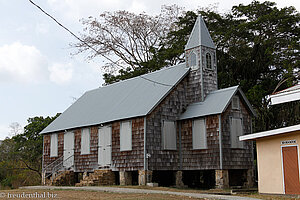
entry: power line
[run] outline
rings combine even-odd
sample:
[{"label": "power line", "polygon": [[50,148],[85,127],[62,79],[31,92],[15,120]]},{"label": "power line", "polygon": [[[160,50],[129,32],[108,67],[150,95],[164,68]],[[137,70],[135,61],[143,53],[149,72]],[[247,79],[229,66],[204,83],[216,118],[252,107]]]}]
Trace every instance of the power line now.
[{"label": "power line", "polygon": [[[61,27],[71,34],[74,37],[81,42],[94,51],[98,54],[102,56],[111,62],[121,67],[123,67],[119,65],[119,64],[108,57],[100,53],[93,47],[80,38],[69,29],[65,26],[62,24],[56,19],[51,15],[44,10],[38,5],[31,0],[27,0],[36,7],[46,15],[52,19],[54,21]],[[140,76],[142,79],[158,84],[165,86],[172,87],[173,85],[166,84],[162,83],[146,78],[142,76]]]},{"label": "power line", "polygon": [[151,82],[165,86],[172,87],[173,85],[166,84],[162,83],[149,79],[142,76],[140,76],[141,78]]},{"label": "power line", "polygon": [[60,26],[68,32],[77,39],[88,47],[93,50],[98,54],[102,56],[111,62],[121,67],[123,67],[119,65],[119,64],[108,57],[98,52],[98,50],[97,50],[93,47],[80,38],[70,30],[62,24],[52,16],[41,8],[40,6],[35,3],[31,0],[29,0],[29,2],[39,9],[41,11],[46,15],[52,19],[54,21]]}]

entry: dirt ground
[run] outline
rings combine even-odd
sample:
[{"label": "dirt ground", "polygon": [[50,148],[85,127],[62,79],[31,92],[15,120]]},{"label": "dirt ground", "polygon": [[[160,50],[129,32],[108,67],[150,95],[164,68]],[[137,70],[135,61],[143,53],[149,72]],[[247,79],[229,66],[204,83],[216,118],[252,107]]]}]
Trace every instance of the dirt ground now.
[{"label": "dirt ground", "polygon": [[[36,189],[38,190],[26,189],[17,189],[13,190],[0,190],[0,200],[3,199],[57,199],[68,200],[72,199],[77,200],[100,200],[119,200],[123,199],[128,200],[196,200],[206,200],[203,198],[196,198],[165,194],[144,194],[122,193],[98,192],[94,191],[72,190],[44,190]],[[171,188],[165,187],[161,187],[151,188],[143,186],[127,186],[127,188],[161,190],[178,192],[197,193],[220,193],[218,194],[230,192],[226,190],[204,190],[182,189]],[[267,200],[291,200],[300,199],[299,197],[294,196],[272,195],[263,195],[255,193],[253,194],[238,194],[237,196],[249,197]],[[19,196],[22,195],[36,195],[32,198],[28,198],[28,196],[26,198]]]},{"label": "dirt ground", "polygon": [[[146,186],[120,186],[125,188],[146,189],[158,190],[169,191],[179,192],[194,193],[200,193],[223,194],[230,194],[230,189],[226,190],[218,189],[207,190],[191,189],[181,189],[169,187],[152,187],[150,188]],[[261,199],[266,200],[298,200],[300,199],[300,195],[271,195],[255,193],[251,193],[253,194],[233,194],[236,196],[248,197]],[[121,187],[119,186],[111,186],[114,187]]]},{"label": "dirt ground", "polygon": [[[0,190],[0,199],[12,199],[16,200],[33,199],[49,199],[72,200],[122,200],[161,200],[198,200],[200,199],[180,196],[175,195],[155,194],[137,194],[115,193],[102,192],[86,191],[60,190],[31,190],[17,189],[15,190]],[[26,198],[19,195],[23,195],[21,194],[28,195]],[[32,198],[28,198],[30,195],[36,195]],[[204,200],[203,198],[199,200]],[[15,194],[15,196],[11,195]],[[18,198],[18,194],[19,196],[20,198]]]}]

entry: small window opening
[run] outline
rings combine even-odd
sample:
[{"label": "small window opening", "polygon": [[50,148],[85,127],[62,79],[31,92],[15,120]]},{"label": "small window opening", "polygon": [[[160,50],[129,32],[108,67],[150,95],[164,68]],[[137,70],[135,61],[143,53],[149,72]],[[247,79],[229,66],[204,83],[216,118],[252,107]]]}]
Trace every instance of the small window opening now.
[{"label": "small window opening", "polygon": [[206,66],[208,69],[212,69],[212,62],[211,55],[212,54],[208,53],[206,55]]},{"label": "small window opening", "polygon": [[190,67],[195,67],[196,65],[196,55],[193,51],[190,56]]}]

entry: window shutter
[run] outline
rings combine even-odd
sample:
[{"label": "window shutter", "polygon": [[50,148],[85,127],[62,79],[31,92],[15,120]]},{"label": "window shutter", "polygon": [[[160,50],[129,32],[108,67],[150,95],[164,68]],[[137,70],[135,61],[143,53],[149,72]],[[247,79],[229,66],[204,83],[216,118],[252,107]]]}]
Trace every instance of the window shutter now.
[{"label": "window shutter", "polygon": [[242,123],[242,119],[238,118],[232,118],[231,123],[231,147],[234,148],[243,148],[243,144],[240,140],[239,142],[239,136],[243,135]]},{"label": "window shutter", "polygon": [[176,125],[174,121],[163,121],[163,128],[162,132],[163,138],[163,148],[167,150],[176,150]]},{"label": "window shutter", "polygon": [[240,108],[239,101],[239,97],[238,96],[234,96],[232,99],[232,109],[234,109],[239,110]]},{"label": "window shutter", "polygon": [[81,131],[81,154],[90,154],[90,129],[88,128],[83,128]]},{"label": "window shutter", "polygon": [[128,122],[122,122],[120,125],[120,151],[128,151],[132,150],[132,128],[131,121],[126,121]]},{"label": "window shutter", "polygon": [[205,119],[198,119],[193,121],[193,126],[192,130],[193,136],[193,149],[206,149],[207,147],[206,127],[205,123]]},{"label": "window shutter", "polygon": [[50,157],[54,157],[58,156],[58,134],[51,134],[50,147]]}]

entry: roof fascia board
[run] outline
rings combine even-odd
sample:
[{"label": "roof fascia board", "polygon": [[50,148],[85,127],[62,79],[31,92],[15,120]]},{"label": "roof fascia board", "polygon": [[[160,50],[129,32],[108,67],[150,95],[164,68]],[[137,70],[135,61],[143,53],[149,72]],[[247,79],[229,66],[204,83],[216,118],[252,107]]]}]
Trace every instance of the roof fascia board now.
[{"label": "roof fascia board", "polygon": [[147,116],[145,115],[138,115],[136,116],[132,116],[124,118],[119,118],[112,121],[104,121],[96,123],[87,124],[83,126],[81,126],[67,127],[66,129],[62,129],[54,131],[55,132],[51,131],[43,132],[42,130],[40,133],[41,135],[45,134],[58,132],[62,131],[66,131],[74,129],[90,127],[91,126],[96,126],[98,125],[112,123],[118,121],[124,121],[129,120],[133,118],[142,117]]},{"label": "roof fascia board", "polygon": [[253,140],[262,138],[272,136],[274,136],[287,133],[291,133],[296,131],[300,131],[300,124],[292,126],[277,129],[265,131],[252,134],[244,135],[245,136],[240,136],[239,139],[240,141]]},{"label": "roof fascia board", "polygon": [[271,105],[274,105],[284,103],[300,100],[300,90],[298,91],[291,91],[287,92],[274,95],[270,95],[271,103]]}]

